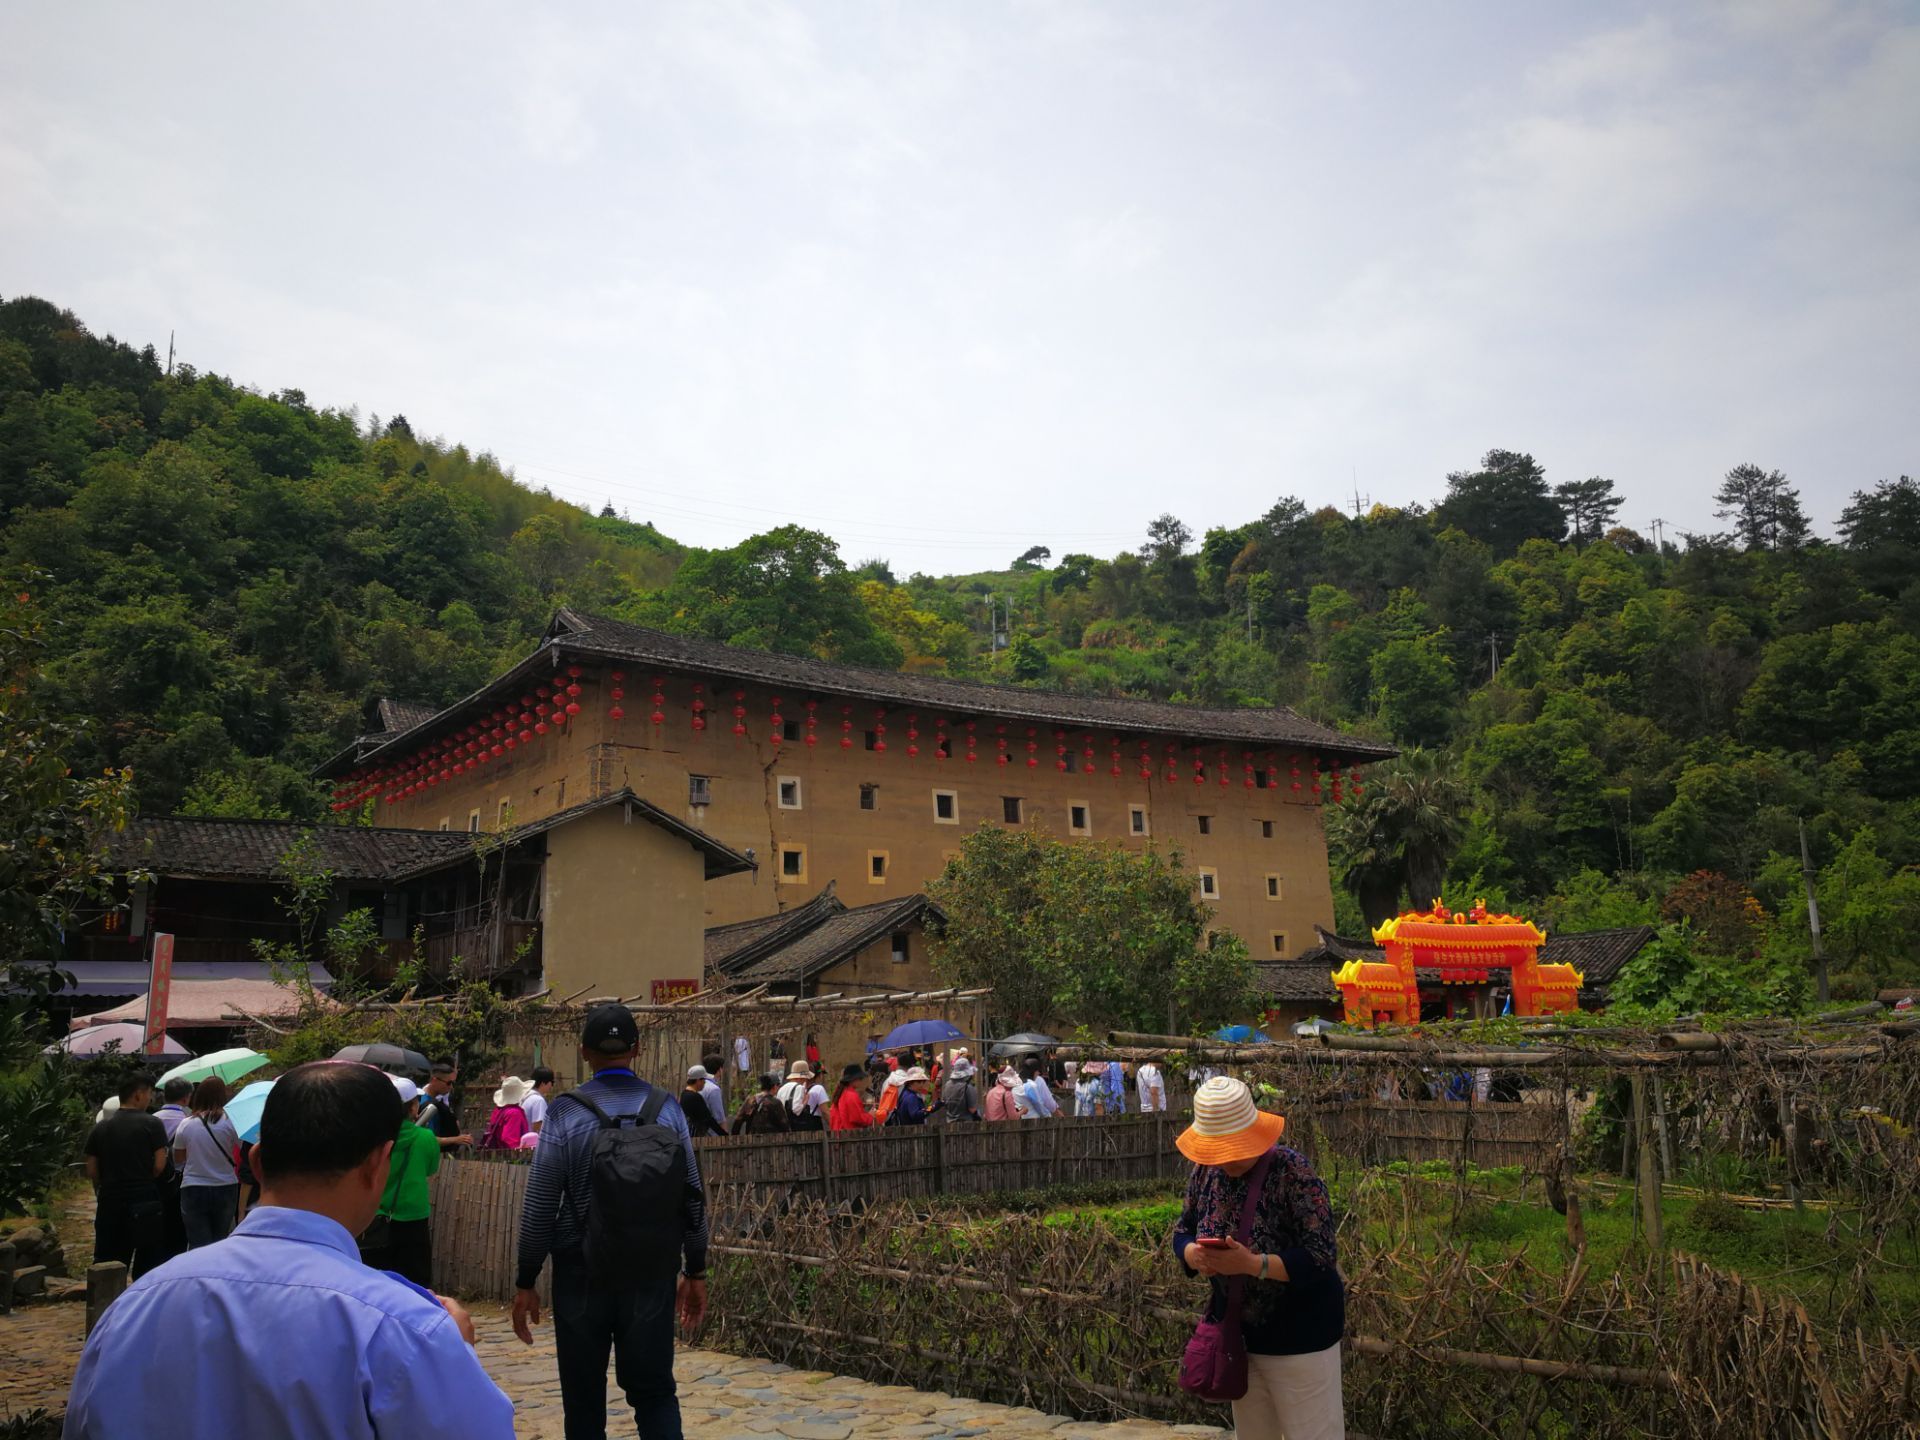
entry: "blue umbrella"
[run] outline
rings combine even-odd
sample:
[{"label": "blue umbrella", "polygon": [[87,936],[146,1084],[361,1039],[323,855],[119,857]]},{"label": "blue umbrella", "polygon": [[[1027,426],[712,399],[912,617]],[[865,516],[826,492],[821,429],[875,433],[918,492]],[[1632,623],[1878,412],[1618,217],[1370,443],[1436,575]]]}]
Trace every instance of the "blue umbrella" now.
[{"label": "blue umbrella", "polygon": [[881,1050],[938,1044],[966,1038],[963,1031],[941,1018],[907,1022],[894,1028],[880,1041]]},{"label": "blue umbrella", "polygon": [[1269,1043],[1270,1037],[1263,1032],[1255,1030],[1245,1025],[1224,1026],[1215,1032],[1213,1039],[1234,1043]]},{"label": "blue umbrella", "polygon": [[229,1100],[224,1108],[225,1115],[233,1124],[241,1140],[251,1143],[257,1142],[261,1118],[267,1097],[275,1082],[271,1079],[248,1084]]}]

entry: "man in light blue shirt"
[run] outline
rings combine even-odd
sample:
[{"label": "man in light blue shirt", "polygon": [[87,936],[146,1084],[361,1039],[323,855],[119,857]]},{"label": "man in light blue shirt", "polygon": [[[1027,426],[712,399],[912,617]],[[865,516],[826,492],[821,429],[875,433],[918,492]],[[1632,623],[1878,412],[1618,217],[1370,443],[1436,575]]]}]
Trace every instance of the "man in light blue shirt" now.
[{"label": "man in light blue shirt", "polygon": [[386,1075],[369,1067],[325,1062],[298,1067],[278,1080],[265,1105],[254,1161],[262,1173],[262,1199],[228,1238],[170,1261],[144,1276],[110,1307],[85,1346],[70,1392],[64,1436],[77,1440],[204,1440],[210,1436],[268,1436],[297,1440],[436,1440],[512,1440],[513,1405],[487,1376],[470,1347],[471,1324],[461,1307],[361,1263],[354,1237],[371,1222],[385,1187],[392,1145],[403,1117],[398,1096]]},{"label": "man in light blue shirt", "polygon": [[1021,1064],[1023,1082],[1019,1092],[1026,1103],[1022,1118],[1033,1119],[1051,1118],[1058,1115],[1060,1106],[1054,1096],[1042,1061],[1034,1057],[1027,1057]]}]

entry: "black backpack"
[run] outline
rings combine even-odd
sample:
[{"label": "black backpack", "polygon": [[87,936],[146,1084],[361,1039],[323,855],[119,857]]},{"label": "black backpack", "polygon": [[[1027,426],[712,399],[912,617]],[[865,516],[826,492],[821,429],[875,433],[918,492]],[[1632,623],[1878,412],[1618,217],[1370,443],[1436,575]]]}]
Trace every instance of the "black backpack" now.
[{"label": "black backpack", "polygon": [[590,1110],[599,1122],[590,1153],[584,1248],[590,1286],[599,1290],[630,1291],[678,1273],[685,1230],[683,1213],[688,1181],[686,1154],[677,1132],[658,1121],[669,1092],[655,1086],[637,1116],[609,1117],[599,1106],[576,1091],[562,1095]]}]

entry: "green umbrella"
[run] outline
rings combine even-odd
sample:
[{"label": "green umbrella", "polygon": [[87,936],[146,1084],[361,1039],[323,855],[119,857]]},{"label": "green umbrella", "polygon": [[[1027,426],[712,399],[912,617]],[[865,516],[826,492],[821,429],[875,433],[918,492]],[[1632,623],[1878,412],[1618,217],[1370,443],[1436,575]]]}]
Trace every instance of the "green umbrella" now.
[{"label": "green umbrella", "polygon": [[242,1047],[216,1051],[181,1064],[161,1075],[157,1084],[163,1085],[174,1079],[183,1079],[193,1083],[215,1075],[229,1083],[234,1082],[270,1064],[269,1057],[253,1050]]}]

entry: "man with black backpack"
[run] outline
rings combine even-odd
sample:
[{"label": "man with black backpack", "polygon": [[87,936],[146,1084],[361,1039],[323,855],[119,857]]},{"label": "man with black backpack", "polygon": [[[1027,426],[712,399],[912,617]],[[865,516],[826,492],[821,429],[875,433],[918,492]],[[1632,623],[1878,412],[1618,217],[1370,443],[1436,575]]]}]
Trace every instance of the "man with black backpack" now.
[{"label": "man with black backpack", "polygon": [[536,1285],[542,1266],[551,1255],[553,1321],[567,1440],[599,1440],[606,1435],[606,1376],[609,1351],[643,1440],[682,1440],[673,1372],[675,1312],[691,1331],[705,1318],[707,1233],[704,1196],[685,1116],[672,1091],[639,1079],[632,1069],[639,1041],[636,1022],[625,1006],[609,1004],[591,1010],[583,1027],[581,1053],[593,1078],[552,1102],[534,1155],[521,1216],[513,1327],[525,1344],[541,1315]]}]

